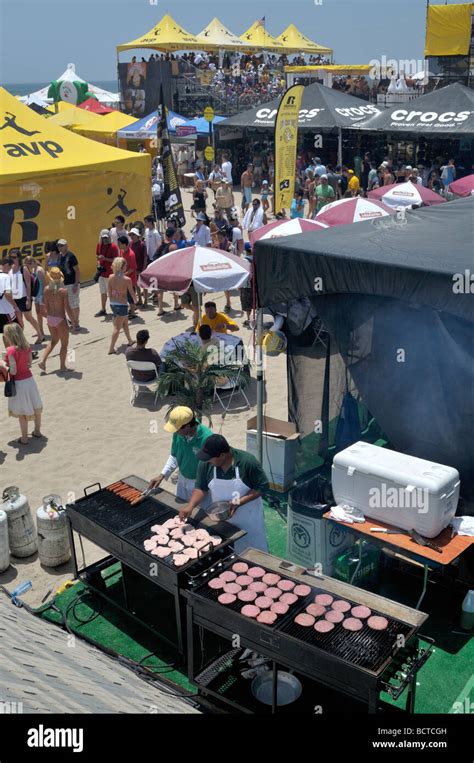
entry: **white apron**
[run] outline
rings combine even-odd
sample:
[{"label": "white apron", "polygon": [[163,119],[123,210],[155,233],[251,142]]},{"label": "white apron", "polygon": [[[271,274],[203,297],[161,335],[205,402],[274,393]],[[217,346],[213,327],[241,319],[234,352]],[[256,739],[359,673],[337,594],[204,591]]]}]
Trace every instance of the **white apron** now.
[{"label": "white apron", "polygon": [[[226,520],[248,533],[234,543],[234,548],[237,553],[241,553],[248,547],[252,547],[267,553],[268,549],[264,521],[263,503],[262,498],[258,498],[237,509],[233,517]],[[219,501],[232,501],[236,493],[242,497],[246,496],[250,492],[250,488],[240,479],[239,470],[236,465],[235,470],[235,478],[230,480],[218,479],[215,466],[213,479],[209,482],[209,492],[212,503]]]},{"label": "white apron", "polygon": [[[176,494],[177,498],[185,501],[189,501],[191,497],[192,493],[195,488],[195,480],[190,478],[185,477],[179,472],[176,490]],[[206,508],[210,503],[210,497],[208,493],[203,499],[199,505],[200,508]]]}]

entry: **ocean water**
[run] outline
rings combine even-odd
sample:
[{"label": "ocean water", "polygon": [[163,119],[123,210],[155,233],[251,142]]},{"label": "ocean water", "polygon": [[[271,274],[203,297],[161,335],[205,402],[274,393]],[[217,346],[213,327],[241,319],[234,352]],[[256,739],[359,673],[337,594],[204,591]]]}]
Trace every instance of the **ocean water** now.
[{"label": "ocean water", "polygon": [[[12,94],[21,96],[30,94],[43,88],[51,83],[46,82],[34,82],[30,83],[22,83],[18,84],[12,83],[1,84],[5,89]],[[104,81],[94,80],[93,84],[106,90],[113,92],[118,92],[118,81]]]}]

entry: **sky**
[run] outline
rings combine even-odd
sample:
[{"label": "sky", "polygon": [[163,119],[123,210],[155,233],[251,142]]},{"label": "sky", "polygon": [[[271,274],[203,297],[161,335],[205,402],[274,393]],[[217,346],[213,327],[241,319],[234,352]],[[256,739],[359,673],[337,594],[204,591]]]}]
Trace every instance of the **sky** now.
[{"label": "sky", "polygon": [[[278,36],[291,21],[315,42],[333,48],[335,61],[344,64],[362,64],[385,58],[423,60],[426,13],[426,0],[235,0],[193,0],[78,0],[0,0],[0,83],[49,82],[64,71],[69,62],[76,63],[76,71],[87,81],[116,80],[116,45],[137,38],[152,28],[165,13],[169,13],[189,32],[197,34],[216,16],[235,33],[240,35],[257,19],[266,16],[266,27],[271,34]],[[121,61],[129,60],[133,53],[129,51],[121,53]]]}]

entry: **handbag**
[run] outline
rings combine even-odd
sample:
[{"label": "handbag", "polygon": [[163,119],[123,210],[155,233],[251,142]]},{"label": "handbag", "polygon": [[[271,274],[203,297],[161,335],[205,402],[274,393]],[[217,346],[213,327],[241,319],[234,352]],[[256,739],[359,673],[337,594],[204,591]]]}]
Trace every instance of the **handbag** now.
[{"label": "handbag", "polygon": [[4,397],[14,397],[16,394],[16,389],[15,380],[9,372],[7,379],[4,385]]}]

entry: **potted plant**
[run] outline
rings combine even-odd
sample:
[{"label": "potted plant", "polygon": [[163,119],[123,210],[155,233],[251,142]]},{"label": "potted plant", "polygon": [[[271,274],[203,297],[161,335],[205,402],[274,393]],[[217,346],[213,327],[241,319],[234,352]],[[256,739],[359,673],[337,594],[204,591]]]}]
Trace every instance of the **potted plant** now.
[{"label": "potted plant", "polygon": [[239,379],[239,386],[245,388],[250,382],[249,366],[235,363],[224,363],[218,362],[220,353],[215,346],[202,347],[188,340],[177,346],[166,355],[165,366],[165,371],[160,374],[157,385],[160,396],[164,397],[170,394],[175,396],[174,405],[186,405],[196,412],[200,418],[207,416],[210,422],[215,386],[224,379],[232,382]]}]

